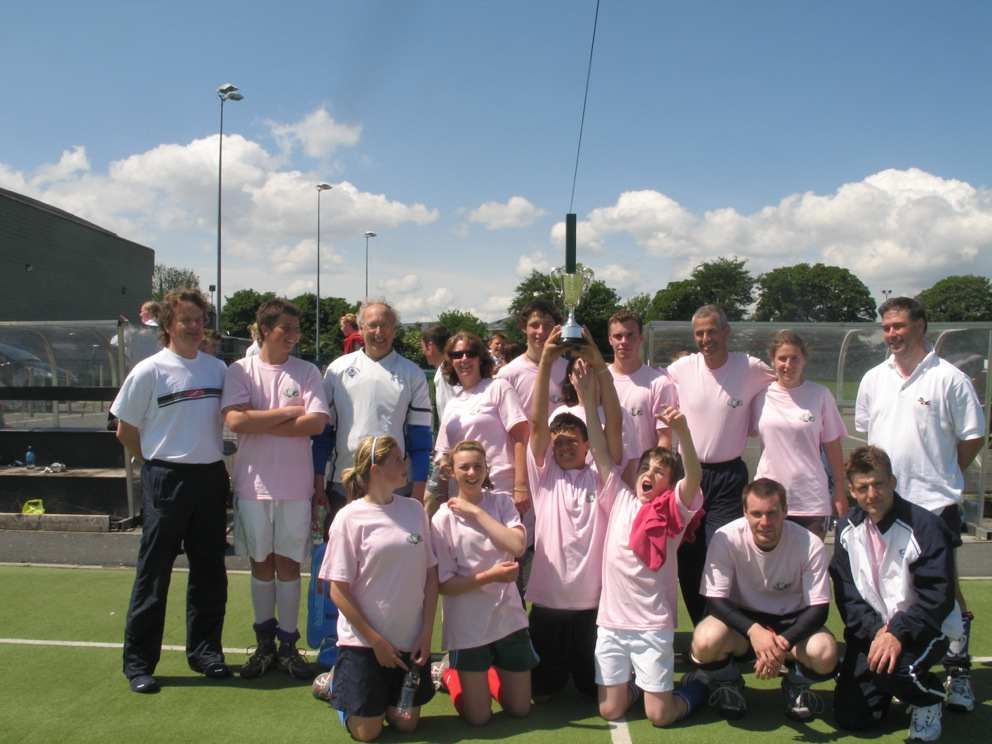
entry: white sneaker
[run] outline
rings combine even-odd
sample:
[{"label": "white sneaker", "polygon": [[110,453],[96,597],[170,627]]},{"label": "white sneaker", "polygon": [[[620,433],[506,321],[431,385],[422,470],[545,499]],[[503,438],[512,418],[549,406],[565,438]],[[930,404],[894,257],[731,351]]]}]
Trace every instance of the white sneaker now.
[{"label": "white sneaker", "polygon": [[970,674],[958,672],[947,676],[945,684],[946,696],[946,703],[949,709],[960,712],[972,712],[975,707],[975,698],[970,679]]},{"label": "white sneaker", "polygon": [[938,740],[941,734],[941,703],[928,706],[911,706],[911,720],[908,734],[908,738],[912,740],[932,742]]}]

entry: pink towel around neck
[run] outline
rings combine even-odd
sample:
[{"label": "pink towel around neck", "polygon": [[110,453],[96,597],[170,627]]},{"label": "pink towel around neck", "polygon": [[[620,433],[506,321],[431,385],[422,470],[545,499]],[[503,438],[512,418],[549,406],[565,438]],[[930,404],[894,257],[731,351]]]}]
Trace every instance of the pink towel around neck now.
[{"label": "pink towel around neck", "polygon": [[[669,489],[642,506],[633,521],[629,541],[630,547],[642,562],[652,571],[657,571],[663,566],[667,558],[667,539],[677,536],[683,530],[683,521],[674,489]],[[684,542],[693,542],[704,513],[702,508],[693,515],[683,537]]]}]

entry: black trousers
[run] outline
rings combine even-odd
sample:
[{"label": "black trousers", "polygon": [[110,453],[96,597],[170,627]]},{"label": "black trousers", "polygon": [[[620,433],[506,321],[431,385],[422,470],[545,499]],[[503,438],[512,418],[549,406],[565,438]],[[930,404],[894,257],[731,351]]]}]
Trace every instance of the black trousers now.
[{"label": "black trousers", "polygon": [[539,696],[550,695],[563,689],[571,676],[577,690],[586,695],[593,695],[597,693],[594,656],[597,637],[596,617],[598,612],[596,608],[585,610],[566,610],[549,608],[534,604],[529,615],[529,630],[533,646],[540,659],[538,666],[532,670],[532,693]]},{"label": "black trousers", "polygon": [[203,465],[187,465],[148,460],[141,471],[144,524],[126,623],[123,656],[123,671],[128,678],[153,673],[160,658],[168,593],[174,561],[181,548],[185,551],[189,565],[187,597],[187,659],[208,661],[222,655],[222,633],[227,597],[227,578],[225,564],[226,499],[229,491],[229,478],[222,462]]},{"label": "black trousers", "polygon": [[707,546],[717,529],[743,515],[742,493],[748,482],[748,470],[742,459],[737,458],[723,463],[702,464],[701,488],[704,496],[705,513],[702,524],[696,533],[695,540],[691,543],[683,541],[678,550],[678,574],[683,598],[693,624],[698,624],[705,614],[706,599],[699,592],[705,565]]},{"label": "black trousers", "polygon": [[943,702],[944,690],[940,680],[930,669],[932,665],[940,662],[948,646],[948,639],[942,634],[923,646],[904,647],[893,674],[871,672],[868,668],[867,657],[871,641],[845,632],[846,649],[835,690],[835,714],[838,727],[850,730],[861,730],[878,724],[886,716],[893,696],[910,705],[927,706]]}]

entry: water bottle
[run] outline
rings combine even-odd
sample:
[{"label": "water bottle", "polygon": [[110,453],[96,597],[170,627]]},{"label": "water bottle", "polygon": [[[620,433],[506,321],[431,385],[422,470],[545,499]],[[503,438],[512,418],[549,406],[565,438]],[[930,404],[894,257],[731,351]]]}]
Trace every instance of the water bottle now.
[{"label": "water bottle", "polygon": [[405,675],[403,681],[398,703],[396,707],[398,715],[403,718],[411,718],[415,694],[420,684],[420,668],[412,665]]},{"label": "water bottle", "polygon": [[25,457],[25,464],[28,469],[34,469],[36,465],[36,456],[32,446],[29,445],[26,452]]}]

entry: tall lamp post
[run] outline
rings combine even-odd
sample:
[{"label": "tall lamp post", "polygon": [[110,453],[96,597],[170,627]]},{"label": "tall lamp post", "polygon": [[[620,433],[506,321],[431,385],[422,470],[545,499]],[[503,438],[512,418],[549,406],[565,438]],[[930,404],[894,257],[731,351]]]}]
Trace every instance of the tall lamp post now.
[{"label": "tall lamp post", "polygon": [[367,231],[364,233],[365,239],[365,297],[367,300],[369,296],[368,281],[369,251],[369,239],[371,238],[378,237],[376,233],[372,231]]},{"label": "tall lamp post", "polygon": [[317,193],[317,236],[316,259],[316,297],[315,320],[315,363],[319,365],[320,311],[320,205],[320,196],[323,191],[331,190],[332,186],[326,183],[320,183],[316,185]]},{"label": "tall lamp post", "polygon": [[229,101],[242,101],[243,96],[237,87],[229,82],[218,87],[217,92],[220,102],[220,117],[218,171],[217,222],[217,275],[216,284],[217,298],[216,307],[215,330],[220,332],[220,319],[222,300],[221,277],[221,215],[222,173],[223,127],[224,102]]}]

